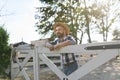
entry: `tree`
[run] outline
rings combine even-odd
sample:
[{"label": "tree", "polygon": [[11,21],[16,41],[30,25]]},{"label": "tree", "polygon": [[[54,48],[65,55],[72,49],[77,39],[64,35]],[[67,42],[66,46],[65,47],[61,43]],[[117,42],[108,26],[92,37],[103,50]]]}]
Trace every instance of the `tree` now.
[{"label": "tree", "polygon": [[[86,9],[82,9],[80,0],[72,0],[66,1],[68,0],[62,0],[65,2],[63,3],[59,1],[54,0],[48,1],[50,0],[46,1],[40,0],[44,2],[42,3],[46,5],[45,7],[38,8],[38,10],[41,14],[42,16],[39,17],[39,22],[35,25],[38,27],[38,31],[42,34],[46,34],[50,31],[52,30],[52,26],[54,23],[55,22],[61,21],[67,23],[69,26],[71,30],[71,35],[72,35],[78,40],[76,41],[81,40],[78,42],[82,43],[82,40],[83,34],[87,32],[89,38],[89,42],[91,42],[89,30],[88,25],[88,24],[90,24],[85,22],[85,18],[86,14],[85,16],[81,16],[84,15],[85,10],[87,11]],[[84,31],[84,28],[85,26],[87,31]],[[81,32],[81,36],[80,33],[78,36],[78,32]]]},{"label": "tree", "polygon": [[6,5],[7,1],[8,0],[4,0],[4,1],[5,2],[1,1],[2,3],[0,5],[0,18],[3,17],[13,15],[13,12],[9,12],[8,14],[8,12],[6,13],[7,10],[5,10]]},{"label": "tree", "polygon": [[116,28],[113,32],[112,36],[113,34],[113,40],[120,39],[120,30]]},{"label": "tree", "polygon": [[8,42],[9,36],[7,32],[7,31],[4,30],[3,26],[0,26],[0,75],[4,76],[8,76],[7,72],[6,74],[6,70],[10,65],[10,50],[11,52],[9,45],[8,47]]},{"label": "tree", "polygon": [[98,5],[95,6],[99,8],[98,9],[94,9],[93,13],[96,20],[95,19],[96,28],[97,26],[96,30],[101,34],[102,34],[103,38],[103,41],[107,41],[109,30],[110,32],[111,27],[114,27],[112,25],[120,18],[118,17],[120,13],[119,10],[119,6],[118,8],[120,1],[118,0],[109,0],[107,1],[100,3],[102,4],[99,3],[100,6],[96,6]]},{"label": "tree", "polygon": [[[113,10],[115,11],[115,15],[111,17],[110,12],[112,11],[112,7],[117,4],[114,3],[115,1],[112,2],[112,0],[108,1],[108,3],[100,5],[101,4],[96,4],[98,3],[97,0],[93,1],[89,0],[62,0],[62,3],[61,1],[53,0],[40,0],[44,5],[44,7],[37,8],[39,13],[40,13],[39,20],[36,25],[38,27],[38,31],[42,34],[46,34],[52,31],[52,26],[54,23],[55,22],[60,21],[64,22],[68,24],[71,30],[71,34],[75,37],[80,44],[82,43],[82,40],[85,34],[87,34],[88,42],[89,43],[93,42],[92,41],[91,36],[91,32],[93,35],[93,30],[97,30],[98,34],[102,34],[103,36],[103,41],[107,41],[108,33],[110,30],[110,28],[115,21],[117,16],[120,15],[117,13],[119,12],[118,10],[120,9]],[[89,2],[92,2],[90,6],[89,3]],[[118,12],[116,12],[117,10]]]}]

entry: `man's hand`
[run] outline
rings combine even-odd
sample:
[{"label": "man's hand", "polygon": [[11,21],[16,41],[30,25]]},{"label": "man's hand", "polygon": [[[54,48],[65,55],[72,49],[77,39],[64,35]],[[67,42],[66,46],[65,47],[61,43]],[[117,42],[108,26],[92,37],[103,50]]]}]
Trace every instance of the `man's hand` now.
[{"label": "man's hand", "polygon": [[45,47],[49,48],[51,52],[52,51],[54,50],[54,46],[49,43],[46,43]]},{"label": "man's hand", "polygon": [[62,47],[60,43],[55,45],[54,44],[54,49],[60,49]]}]

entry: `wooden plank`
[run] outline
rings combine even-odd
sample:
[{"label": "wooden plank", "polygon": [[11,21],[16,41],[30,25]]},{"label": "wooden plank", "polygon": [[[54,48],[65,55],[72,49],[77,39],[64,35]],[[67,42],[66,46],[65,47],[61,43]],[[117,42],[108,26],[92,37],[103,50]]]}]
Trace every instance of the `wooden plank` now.
[{"label": "wooden plank", "polygon": [[102,52],[104,50],[93,50],[95,51],[89,50],[87,50],[83,49],[87,46],[85,45],[81,46],[83,45],[73,45],[69,46],[62,48],[59,50],[51,51],[47,48],[43,47],[44,48],[38,47],[38,53],[43,53],[54,54],[67,53],[73,53],[77,55],[88,54],[94,54]]},{"label": "wooden plank", "polygon": [[96,57],[89,61],[77,70],[70,75],[68,76],[68,80],[79,80],[79,79],[87,74],[98,67],[107,62],[118,55],[118,49],[113,49],[115,50],[106,50],[100,54],[96,56]]},{"label": "wooden plank", "polygon": [[34,71],[34,80],[39,80],[40,79],[39,74],[40,69],[39,62],[39,58],[38,49],[37,46],[34,50],[34,55],[33,59],[34,65],[33,67]]},{"label": "wooden plank", "polygon": [[21,68],[23,68],[30,58],[34,56],[32,54],[31,56],[32,52],[30,55],[30,52],[27,56],[26,54],[26,57],[22,63],[21,64]]},{"label": "wooden plank", "polygon": [[45,62],[52,71],[62,80],[63,78],[67,77],[55,64],[50,60],[47,58],[45,54],[40,54],[40,58],[44,61],[42,62]]},{"label": "wooden plank", "polygon": [[22,71],[23,75],[26,80],[30,80],[29,76],[28,75],[25,70],[26,69],[22,69]]}]

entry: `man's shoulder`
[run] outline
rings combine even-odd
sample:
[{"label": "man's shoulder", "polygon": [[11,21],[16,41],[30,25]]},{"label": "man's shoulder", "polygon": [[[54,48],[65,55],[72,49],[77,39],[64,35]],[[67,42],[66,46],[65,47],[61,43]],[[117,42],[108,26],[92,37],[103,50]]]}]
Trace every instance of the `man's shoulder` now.
[{"label": "man's shoulder", "polygon": [[54,41],[58,41],[59,39],[60,38],[55,38]]},{"label": "man's shoulder", "polygon": [[56,38],[52,41],[50,41],[50,44],[54,45],[57,44],[57,43],[59,39],[57,38]]},{"label": "man's shoulder", "polygon": [[71,42],[71,44],[76,44],[76,41],[74,37],[70,35],[69,34],[66,38],[66,40],[70,40]]}]

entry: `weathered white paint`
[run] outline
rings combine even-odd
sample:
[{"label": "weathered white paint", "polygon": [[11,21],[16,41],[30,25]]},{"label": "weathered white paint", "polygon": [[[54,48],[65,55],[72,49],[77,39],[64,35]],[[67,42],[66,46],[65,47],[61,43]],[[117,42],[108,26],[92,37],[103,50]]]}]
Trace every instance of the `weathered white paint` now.
[{"label": "weathered white paint", "polygon": [[[19,67],[23,68],[22,69],[23,74],[26,79],[27,80],[29,80],[28,76],[25,71],[23,67],[25,66],[30,58],[33,57],[33,65],[32,62],[29,62],[31,63],[27,65],[32,65],[34,66],[34,80],[41,80],[39,79],[40,63],[41,63],[40,58],[43,62],[43,64],[47,64],[50,69],[62,80],[64,79],[62,78],[68,78],[68,80],[78,80],[93,70],[105,63],[112,59],[118,55],[120,55],[119,50],[120,49],[111,49],[95,50],[85,50],[86,47],[89,46],[101,45],[106,44],[106,45],[109,44],[120,44],[120,42],[104,42],[102,43],[98,43],[84,44],[68,46],[63,48],[59,50],[53,51],[51,51],[47,48],[40,46],[37,45],[34,49],[29,49],[28,46],[26,50],[24,46],[21,46],[23,47],[17,49],[16,51],[19,52],[24,53],[24,52],[28,53],[25,59],[22,63],[19,63],[19,59],[17,62]],[[71,53],[71,52],[76,54],[77,55],[81,55],[86,54],[90,55],[91,54],[97,54],[96,57],[92,58],[90,58],[88,62],[83,65],[77,70],[68,76],[67,76],[55,65],[53,61],[49,60],[47,56],[60,56],[60,53]],[[14,63],[12,62],[12,68],[14,68],[16,67],[13,67]],[[15,78],[18,74],[17,74],[13,77]],[[23,56],[25,57],[25,55],[20,55]],[[58,63],[60,61],[59,59]],[[16,72],[19,73],[19,72],[20,71]],[[14,69],[10,69],[12,70]]]}]

